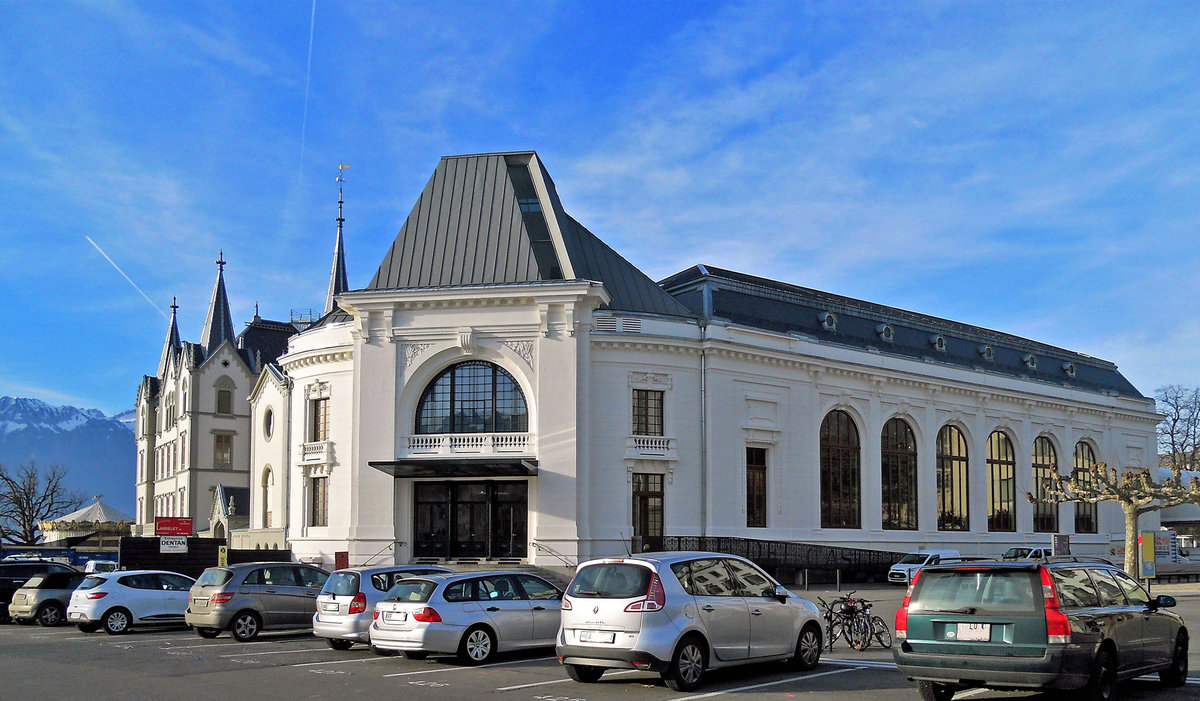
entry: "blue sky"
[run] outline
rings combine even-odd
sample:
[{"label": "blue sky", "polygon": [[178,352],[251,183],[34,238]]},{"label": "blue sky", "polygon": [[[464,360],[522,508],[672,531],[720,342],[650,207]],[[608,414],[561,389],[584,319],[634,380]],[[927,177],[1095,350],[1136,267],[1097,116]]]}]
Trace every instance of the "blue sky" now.
[{"label": "blue sky", "polygon": [[351,288],[366,286],[441,155],[533,149],[544,159],[569,212],[656,280],[697,263],[707,263],[1012,333],[1111,360],[1146,395],[1165,384],[1200,385],[1199,237],[1200,204],[1200,18],[1193,3],[807,3],[797,2],[417,3],[291,1],[254,2],[42,3],[0,0],[0,254],[5,333],[0,336],[0,393],[117,412],[132,407],[140,377],[155,370],[174,295],[184,340],[198,341],[222,249],[235,325],[239,330],[258,304],[267,319],[322,306],[333,251],[337,163],[347,163],[345,236]]}]

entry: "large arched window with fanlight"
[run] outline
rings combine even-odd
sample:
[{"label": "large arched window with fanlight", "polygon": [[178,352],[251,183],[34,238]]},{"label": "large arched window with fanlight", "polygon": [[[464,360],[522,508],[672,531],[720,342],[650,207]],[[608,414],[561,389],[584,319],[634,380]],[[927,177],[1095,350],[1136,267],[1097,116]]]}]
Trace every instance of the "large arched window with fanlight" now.
[{"label": "large arched window with fanlight", "polygon": [[[1090,488],[1094,479],[1093,474],[1096,464],[1096,458],[1093,448],[1088,443],[1081,441],[1076,444],[1074,451],[1074,468],[1072,476],[1073,482],[1080,488]],[[1075,507],[1075,533],[1098,533],[1097,508],[1097,503],[1076,502]]]},{"label": "large arched window with fanlight", "polygon": [[916,530],[918,526],[917,505],[917,450],[914,432],[907,422],[899,418],[894,418],[885,423],[881,436],[881,479],[882,501],[882,527],[888,530]]},{"label": "large arched window with fanlight", "polygon": [[852,418],[846,411],[833,410],[824,418],[820,430],[820,494],[821,528],[859,528],[861,524],[861,466],[859,434]]},{"label": "large arched window with fanlight", "polygon": [[528,431],[528,412],[524,395],[515,379],[502,368],[486,361],[467,361],[453,365],[445,370],[427,386],[417,407],[415,433],[421,434],[474,433],[523,433]]},{"label": "large arched window with fanlight", "polygon": [[1034,532],[1058,533],[1058,504],[1048,500],[1048,491],[1058,486],[1053,482],[1057,475],[1057,458],[1055,448],[1048,437],[1040,436],[1035,440],[1031,457],[1033,484],[1033,504]]}]

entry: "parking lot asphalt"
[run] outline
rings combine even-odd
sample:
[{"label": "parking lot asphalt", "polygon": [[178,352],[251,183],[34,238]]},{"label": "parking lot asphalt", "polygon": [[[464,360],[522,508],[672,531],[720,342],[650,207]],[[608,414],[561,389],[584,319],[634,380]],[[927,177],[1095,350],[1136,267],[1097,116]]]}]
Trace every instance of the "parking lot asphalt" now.
[{"label": "parking lot asphalt", "polygon": [[[496,663],[475,667],[463,666],[447,656],[420,661],[378,656],[359,644],[345,652],[335,651],[309,633],[265,633],[258,642],[237,643],[226,634],[208,641],[183,628],[139,628],[125,635],[84,634],[72,627],[0,626],[0,698],[18,700],[85,696],[90,699],[167,699],[175,701],[257,697],[297,699],[339,699],[351,696],[451,700],[487,696],[504,701],[648,701],[713,698],[736,695],[738,701],[833,695],[854,701],[890,701],[919,698],[915,687],[896,671],[889,651],[873,647],[859,653],[839,645],[812,672],[798,673],[781,664],[763,664],[710,674],[700,689],[690,694],[670,691],[655,674],[635,671],[609,671],[597,685],[571,682],[549,649],[500,657]],[[1200,693],[1199,660],[1193,645],[1190,684],[1180,689],[1163,689],[1154,677],[1135,680],[1122,686],[1124,698],[1169,701],[1197,698]],[[900,586],[864,585],[856,592],[875,602],[875,612],[891,622],[905,591]],[[1175,595],[1188,622],[1200,621],[1200,584],[1156,587],[1155,592]],[[971,690],[959,693],[956,698],[991,699],[1009,698],[1054,699],[1053,694],[1010,694]],[[836,591],[814,588],[797,592],[811,600],[839,595]]]}]

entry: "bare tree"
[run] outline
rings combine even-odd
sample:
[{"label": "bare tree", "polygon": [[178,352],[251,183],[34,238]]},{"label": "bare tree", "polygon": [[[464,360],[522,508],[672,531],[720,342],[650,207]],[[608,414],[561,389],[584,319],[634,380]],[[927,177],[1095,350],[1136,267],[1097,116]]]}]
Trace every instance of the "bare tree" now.
[{"label": "bare tree", "polygon": [[31,461],[11,471],[0,463],[0,542],[17,545],[34,545],[39,540],[38,523],[77,510],[83,504],[83,497],[78,493],[68,491],[65,484],[67,468],[61,465],[55,464],[44,470],[39,470],[35,462]]},{"label": "bare tree", "polygon": [[1194,470],[1198,468],[1198,439],[1200,439],[1200,388],[1186,388],[1180,385],[1170,385],[1158,389],[1155,393],[1157,409],[1165,417],[1158,427],[1158,441],[1159,453],[1164,467],[1178,467]]}]

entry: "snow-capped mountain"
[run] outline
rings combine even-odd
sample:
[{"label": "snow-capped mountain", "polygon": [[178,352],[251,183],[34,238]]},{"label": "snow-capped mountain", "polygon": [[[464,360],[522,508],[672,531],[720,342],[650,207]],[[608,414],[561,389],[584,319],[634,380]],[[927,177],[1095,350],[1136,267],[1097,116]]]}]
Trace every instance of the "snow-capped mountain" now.
[{"label": "snow-capped mountain", "polygon": [[0,397],[0,464],[13,468],[33,460],[42,468],[59,463],[67,468],[67,485],[70,490],[79,492],[87,499],[102,493],[106,503],[120,510],[132,513],[134,509],[135,445],[131,411],[110,418],[97,409],[82,409],[70,406],[53,406],[36,399]]}]

